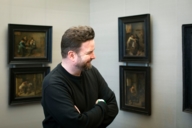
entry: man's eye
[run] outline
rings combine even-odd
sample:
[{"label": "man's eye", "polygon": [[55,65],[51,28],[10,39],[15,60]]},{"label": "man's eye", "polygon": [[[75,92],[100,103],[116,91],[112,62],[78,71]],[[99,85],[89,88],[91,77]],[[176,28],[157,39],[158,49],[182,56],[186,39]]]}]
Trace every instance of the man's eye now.
[{"label": "man's eye", "polygon": [[89,55],[93,53],[91,52],[86,53]]}]

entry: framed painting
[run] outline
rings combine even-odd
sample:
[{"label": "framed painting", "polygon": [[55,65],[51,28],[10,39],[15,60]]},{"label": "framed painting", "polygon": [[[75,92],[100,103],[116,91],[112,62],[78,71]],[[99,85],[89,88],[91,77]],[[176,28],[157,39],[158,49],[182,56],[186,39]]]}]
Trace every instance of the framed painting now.
[{"label": "framed painting", "polygon": [[50,71],[50,67],[21,67],[17,68],[10,68],[10,84],[9,104],[12,105],[22,104],[34,102],[38,102],[41,100],[42,94],[42,82],[44,78]]},{"label": "framed painting", "polygon": [[118,20],[118,27],[119,45],[119,61],[122,62],[126,61],[141,62],[150,62],[150,14],[144,14],[142,15],[131,16],[123,17],[119,17]]},{"label": "framed painting", "polygon": [[120,66],[120,109],[126,111],[133,112],[146,115],[151,115],[151,97],[150,78],[150,67],[142,67],[124,66]]},{"label": "framed painting", "polygon": [[51,62],[52,56],[52,26],[46,26],[30,25],[12,24],[8,24],[8,56],[9,54],[8,63],[10,64],[35,63],[46,63]]},{"label": "framed painting", "polygon": [[192,54],[192,24],[186,24],[182,25],[182,52],[183,72],[183,111],[186,112],[192,113],[192,78],[192,58],[191,60]]}]

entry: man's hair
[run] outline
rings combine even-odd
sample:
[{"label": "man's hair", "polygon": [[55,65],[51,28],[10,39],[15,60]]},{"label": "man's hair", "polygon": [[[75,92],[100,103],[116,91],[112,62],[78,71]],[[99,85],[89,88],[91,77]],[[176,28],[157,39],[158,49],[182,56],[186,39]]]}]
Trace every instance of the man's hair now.
[{"label": "man's hair", "polygon": [[77,27],[72,27],[65,31],[64,35],[62,36],[61,45],[61,54],[63,58],[66,58],[67,55],[69,50],[76,51],[74,52],[78,53],[82,43],[86,42],[86,41],[94,39],[95,33],[93,29],[94,28],[92,28],[88,26],[79,26]]}]

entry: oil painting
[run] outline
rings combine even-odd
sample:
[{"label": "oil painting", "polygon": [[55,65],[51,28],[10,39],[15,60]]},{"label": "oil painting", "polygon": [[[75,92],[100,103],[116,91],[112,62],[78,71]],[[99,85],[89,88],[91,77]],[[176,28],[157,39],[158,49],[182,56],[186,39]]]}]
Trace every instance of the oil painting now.
[{"label": "oil painting", "polygon": [[22,97],[37,96],[41,96],[42,92],[42,85],[43,75],[42,73],[38,73],[36,74],[28,74],[20,75],[16,75],[16,85],[15,83],[16,88],[15,93],[16,93],[16,97]]},{"label": "oil painting", "polygon": [[122,110],[148,115],[152,114],[151,113],[151,105],[150,86],[150,67],[144,67],[126,66],[120,66],[120,109]]},{"label": "oil painting", "polygon": [[128,56],[145,56],[145,52],[144,35],[144,23],[142,22],[138,23],[129,23],[125,25],[126,34],[125,43],[126,41],[125,45],[126,49],[125,47],[125,55]]},{"label": "oil painting", "polygon": [[150,14],[143,14],[141,15],[129,16],[123,17],[119,17],[118,20],[118,27],[119,45],[119,61],[122,62],[128,61],[139,62],[150,62]]},{"label": "oil painting", "polygon": [[8,53],[9,57],[8,59],[8,63],[11,64],[36,63],[46,63],[51,62],[52,58],[52,26],[29,25],[15,24],[8,24],[8,44],[9,42],[8,49]]},{"label": "oil painting", "polygon": [[14,34],[15,37],[13,38],[15,39],[14,42],[15,43],[14,46],[15,46],[14,51],[14,57],[29,57],[33,58],[42,57],[42,58],[46,56],[46,46],[45,39],[46,41],[45,36],[46,36],[45,33],[41,32],[27,32],[15,31]]},{"label": "oil painting", "polygon": [[191,60],[192,54],[192,24],[183,24],[182,27],[182,60],[183,68],[182,66],[183,72],[183,108],[182,108],[184,112],[191,113],[192,113],[192,79],[191,81],[192,75],[192,58]]},{"label": "oil painting", "polygon": [[12,105],[22,104],[34,102],[39,102],[42,96],[42,83],[44,78],[50,71],[50,67],[13,67],[15,68],[10,68],[10,83],[9,100],[9,104]]}]

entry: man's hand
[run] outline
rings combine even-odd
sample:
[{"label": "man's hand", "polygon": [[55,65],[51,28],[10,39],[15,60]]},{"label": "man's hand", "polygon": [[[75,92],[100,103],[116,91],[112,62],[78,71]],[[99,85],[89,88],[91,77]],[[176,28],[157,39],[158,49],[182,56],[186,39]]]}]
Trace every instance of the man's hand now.
[{"label": "man's hand", "polygon": [[81,113],[77,106],[75,104],[74,106],[76,110],[77,110],[79,114]]}]

